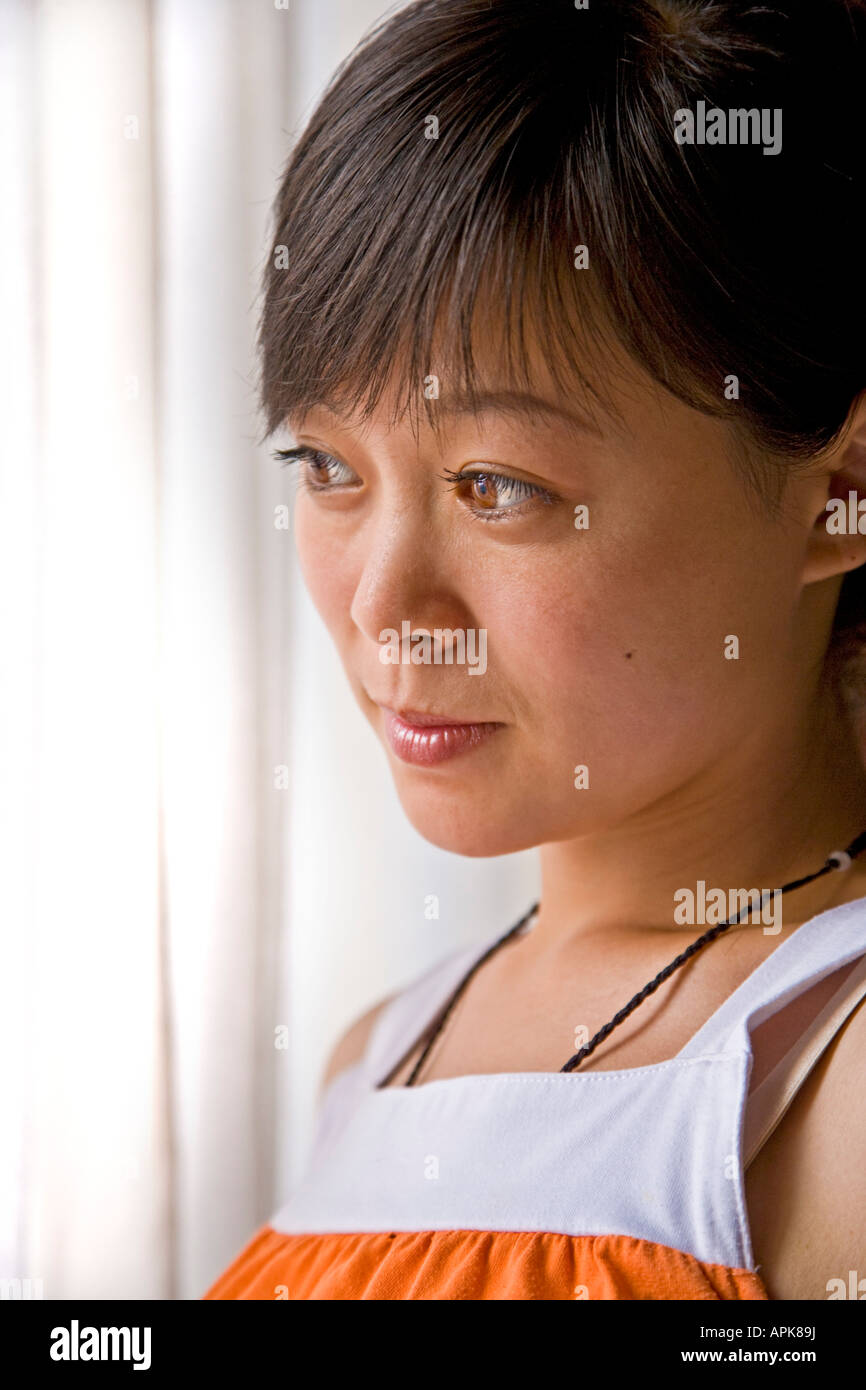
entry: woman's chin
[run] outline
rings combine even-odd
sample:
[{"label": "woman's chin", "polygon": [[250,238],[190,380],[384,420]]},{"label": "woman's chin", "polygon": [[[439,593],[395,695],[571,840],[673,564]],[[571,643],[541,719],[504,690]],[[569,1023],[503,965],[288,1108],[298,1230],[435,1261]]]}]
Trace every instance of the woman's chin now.
[{"label": "woman's chin", "polygon": [[441,821],[434,822],[430,817],[409,817],[414,829],[426,840],[437,848],[447,852],[469,858],[493,858],[516,853],[537,847],[537,841],[511,835],[491,833],[487,827],[468,837],[456,836],[451,828]]},{"label": "woman's chin", "polygon": [[408,787],[398,779],[397,792],[405,814],[415,830],[427,841],[441,850],[471,858],[490,858],[515,853],[537,847],[544,839],[534,833],[531,821],[521,814],[519,805],[497,805],[494,799],[477,794],[450,792],[418,786]]}]

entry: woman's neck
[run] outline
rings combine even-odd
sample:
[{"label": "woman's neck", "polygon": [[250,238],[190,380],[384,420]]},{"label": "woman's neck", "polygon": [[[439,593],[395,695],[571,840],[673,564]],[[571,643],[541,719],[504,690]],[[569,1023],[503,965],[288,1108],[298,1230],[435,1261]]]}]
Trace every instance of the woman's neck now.
[{"label": "woman's neck", "polygon": [[[538,946],[603,933],[690,932],[683,920],[691,892],[697,908],[705,907],[709,890],[772,890],[821,868],[831,851],[844,849],[866,826],[866,774],[853,727],[838,699],[825,691],[821,706],[797,728],[752,734],[723,764],[706,769],[686,786],[640,808],[617,828],[542,847],[542,907],[534,932]],[[866,854],[846,871],[835,872],[785,894],[780,907],[783,927],[793,927],[836,904],[866,895]],[[769,913],[758,923],[747,915],[733,930],[762,931]],[[697,923],[692,934],[701,935],[702,923]]]}]

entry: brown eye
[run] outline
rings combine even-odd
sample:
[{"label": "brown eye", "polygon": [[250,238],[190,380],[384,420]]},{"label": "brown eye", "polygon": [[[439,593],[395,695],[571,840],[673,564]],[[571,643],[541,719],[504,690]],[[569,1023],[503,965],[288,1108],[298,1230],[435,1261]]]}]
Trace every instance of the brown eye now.
[{"label": "brown eye", "polygon": [[309,474],[316,485],[323,485],[330,481],[332,465],[337,463],[318,451],[311,451],[307,458],[306,466]]},{"label": "brown eye", "polygon": [[541,487],[507,475],[475,469],[459,472],[445,471],[444,478],[452,484],[452,489],[473,515],[490,520],[504,519],[510,514],[516,517],[522,515],[526,505],[538,502],[551,506],[557,500],[554,494]]},{"label": "brown eye", "polygon": [[356,475],[347,465],[324,452],[308,446],[300,446],[293,449],[276,451],[274,457],[284,464],[300,465],[300,478],[303,486],[312,491],[321,492],[326,490],[332,491],[357,485],[359,481]]},{"label": "brown eye", "polygon": [[479,508],[494,510],[498,507],[499,499],[494,475],[478,474],[473,479],[471,483],[470,498]]}]

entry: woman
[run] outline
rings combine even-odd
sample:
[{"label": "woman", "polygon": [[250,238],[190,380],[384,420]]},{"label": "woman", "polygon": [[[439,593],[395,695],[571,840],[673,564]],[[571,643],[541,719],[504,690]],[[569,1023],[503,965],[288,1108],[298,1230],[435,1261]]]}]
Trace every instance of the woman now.
[{"label": "woman", "polygon": [[337,75],[291,158],[280,189],[262,325],[263,398],[269,434],[288,424],[301,486],[295,529],[306,580],[362,709],[381,738],[407,817],[435,845],[473,857],[540,848],[542,902],[496,940],[452,956],[350,1028],[330,1061],[314,1153],[304,1182],[205,1295],[210,1298],[824,1298],[837,1296],[864,1250],[866,1103],[858,1081],[866,1038],[866,777],[857,741],[857,650],[864,609],[859,501],[866,493],[866,352],[863,331],[863,6],[851,0],[749,6],[718,0],[419,0],[379,27]]}]

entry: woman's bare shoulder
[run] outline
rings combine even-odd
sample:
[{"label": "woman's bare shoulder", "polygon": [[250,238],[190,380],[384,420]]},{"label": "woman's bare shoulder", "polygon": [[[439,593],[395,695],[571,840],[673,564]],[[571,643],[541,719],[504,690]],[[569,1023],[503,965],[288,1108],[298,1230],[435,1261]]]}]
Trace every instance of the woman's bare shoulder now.
[{"label": "woman's bare shoulder", "polygon": [[866,998],[854,1010],[809,1075],[787,1113],[756,1158],[746,1178],[754,1246],[772,1299],[826,1299],[852,1269],[858,1269],[858,1281],[864,1274],[862,1257],[866,1242],[866,1092],[862,1085],[863,1059],[866,1054]]},{"label": "woman's bare shoulder", "polygon": [[322,1091],[343,1070],[357,1062],[362,1055],[378,1018],[385,1007],[395,996],[396,992],[392,992],[355,1020],[339,1038],[330,1055],[321,1083]]}]

